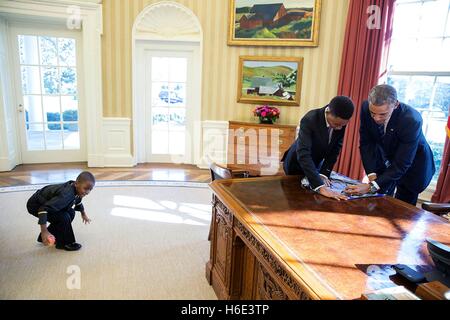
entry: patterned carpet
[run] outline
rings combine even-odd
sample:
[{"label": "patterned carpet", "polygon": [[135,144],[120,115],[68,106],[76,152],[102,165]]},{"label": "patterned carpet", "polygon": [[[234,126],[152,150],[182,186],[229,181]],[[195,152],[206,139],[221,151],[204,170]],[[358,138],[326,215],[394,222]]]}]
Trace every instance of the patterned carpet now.
[{"label": "patterned carpet", "polygon": [[209,258],[209,243],[207,239],[211,214],[211,194],[206,184],[172,183],[156,183],[103,182],[83,201],[88,215],[93,221],[91,225],[86,226],[81,223],[81,218],[78,213],[73,223],[76,239],[84,247],[78,252],[67,252],[44,246],[36,242],[39,227],[35,218],[27,213],[25,207],[26,201],[34,191],[32,186],[21,188],[0,188],[0,244],[0,299],[164,299],[217,299],[205,278],[205,265]]}]

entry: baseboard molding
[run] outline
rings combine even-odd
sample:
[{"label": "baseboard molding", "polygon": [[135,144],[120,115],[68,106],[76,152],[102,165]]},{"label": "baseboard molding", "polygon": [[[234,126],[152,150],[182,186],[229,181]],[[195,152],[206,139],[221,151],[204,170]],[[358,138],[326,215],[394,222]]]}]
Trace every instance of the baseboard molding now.
[{"label": "baseboard molding", "polygon": [[104,156],[104,167],[133,167],[134,165],[134,158],[130,155],[113,155],[109,154]]},{"label": "baseboard molding", "polygon": [[95,154],[92,154],[88,155],[88,167],[92,167],[94,168],[98,167],[99,168],[104,167],[104,155]]},{"label": "baseboard molding", "polygon": [[0,172],[4,172],[11,171],[15,166],[14,162],[10,159],[6,157],[1,157],[0,160]]}]

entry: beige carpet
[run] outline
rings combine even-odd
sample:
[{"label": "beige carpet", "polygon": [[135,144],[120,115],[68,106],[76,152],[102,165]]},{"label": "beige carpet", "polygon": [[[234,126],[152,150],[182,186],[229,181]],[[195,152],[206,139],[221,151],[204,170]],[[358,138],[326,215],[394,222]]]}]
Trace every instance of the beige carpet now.
[{"label": "beige carpet", "polygon": [[[217,299],[205,278],[205,265],[209,257],[209,243],[207,239],[211,214],[211,192],[205,188],[154,186],[123,186],[119,187],[98,187],[83,201],[87,212],[93,221],[91,225],[84,226],[78,213],[73,224],[77,241],[84,246],[80,252],[67,252],[46,247],[36,242],[39,228],[36,219],[26,212],[25,203],[33,191],[0,193],[0,299],[200,299]],[[80,289],[75,288],[80,284]]]}]

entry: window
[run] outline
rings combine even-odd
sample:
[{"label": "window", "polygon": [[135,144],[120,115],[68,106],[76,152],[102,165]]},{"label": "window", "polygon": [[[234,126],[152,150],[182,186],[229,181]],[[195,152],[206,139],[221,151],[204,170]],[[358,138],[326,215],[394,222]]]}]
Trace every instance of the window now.
[{"label": "window", "polygon": [[187,58],[163,57],[152,57],[152,100],[151,104],[152,112],[152,154],[161,155],[169,154],[172,155],[184,155],[186,150],[185,142],[186,134],[186,110],[187,64]]},{"label": "window", "polygon": [[423,131],[433,151],[437,170],[433,181],[437,180],[441,164],[446,136],[445,128],[449,114],[450,102],[450,0],[397,0],[394,21],[394,31],[390,51],[387,83],[393,86],[398,90],[399,100],[417,109],[421,114],[424,120]]},{"label": "window", "polygon": [[46,150],[75,150],[80,149],[80,140],[79,131],[76,53],[76,39],[28,35],[18,35],[22,91],[24,104],[27,139],[27,147],[29,151]]}]

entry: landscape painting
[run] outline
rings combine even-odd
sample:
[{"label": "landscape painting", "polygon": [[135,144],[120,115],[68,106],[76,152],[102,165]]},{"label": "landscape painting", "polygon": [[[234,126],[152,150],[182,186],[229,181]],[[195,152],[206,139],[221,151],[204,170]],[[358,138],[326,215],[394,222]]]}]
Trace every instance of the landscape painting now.
[{"label": "landscape painting", "polygon": [[265,104],[293,106],[299,106],[301,93],[301,85],[303,69],[303,58],[263,57],[244,56],[240,57],[238,87],[238,102],[242,103]]},{"label": "landscape painting", "polygon": [[230,0],[230,12],[229,45],[243,45],[282,46],[318,46],[318,39],[320,19],[321,0]]}]

